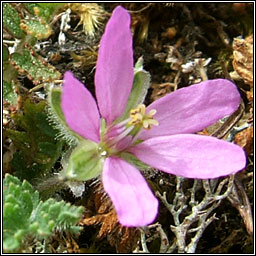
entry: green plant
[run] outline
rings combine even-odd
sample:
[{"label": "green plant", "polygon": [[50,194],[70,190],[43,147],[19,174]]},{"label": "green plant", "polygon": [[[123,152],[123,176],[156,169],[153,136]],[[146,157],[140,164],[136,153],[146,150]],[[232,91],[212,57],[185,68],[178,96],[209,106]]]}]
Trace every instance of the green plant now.
[{"label": "green plant", "polygon": [[53,199],[49,199],[44,202],[40,200],[39,192],[34,190],[31,184],[25,180],[22,182],[17,178],[11,175],[7,174],[3,183],[4,187],[3,196],[3,246],[4,252],[20,252],[26,250],[26,245],[35,238],[38,241],[51,238],[57,230],[61,232],[67,231],[76,233],[80,231],[80,227],[76,225],[82,214],[83,208],[81,207],[73,206],[63,201],[58,202]]},{"label": "green plant", "polygon": [[4,40],[3,54],[4,68],[3,73],[4,89],[6,93],[3,96],[6,101],[13,105],[18,102],[15,100],[16,96],[15,88],[16,80],[19,74],[27,76],[35,85],[48,83],[60,78],[61,74],[54,67],[47,63],[37,54],[35,52],[33,47],[37,41],[37,40],[46,39],[52,34],[52,30],[50,24],[51,19],[58,9],[64,3],[21,3],[17,4],[13,3],[3,3],[3,16],[4,38],[8,38],[8,40]]},{"label": "green plant", "polygon": [[18,112],[12,115],[12,118],[15,124],[15,129],[8,128],[5,130],[6,134],[12,141],[16,149],[12,160],[11,165],[15,172],[15,175],[22,179],[26,179],[30,181],[35,178],[41,178],[49,174],[52,168],[61,155],[63,144],[63,140],[56,141],[55,139],[57,131],[49,123],[46,110],[46,104],[43,100],[39,103],[34,103],[28,98],[24,103],[24,107],[23,112]]}]

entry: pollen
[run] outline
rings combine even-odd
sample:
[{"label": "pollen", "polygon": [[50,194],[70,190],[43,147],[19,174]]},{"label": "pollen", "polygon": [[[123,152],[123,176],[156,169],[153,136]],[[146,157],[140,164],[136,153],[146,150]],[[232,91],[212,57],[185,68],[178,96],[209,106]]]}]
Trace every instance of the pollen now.
[{"label": "pollen", "polygon": [[147,114],[146,111],[146,106],[143,104],[139,104],[137,108],[135,109],[131,109],[130,112],[130,117],[131,119],[128,124],[131,125],[136,126],[140,126],[147,130],[151,129],[153,125],[157,126],[159,125],[158,121],[153,118],[153,115],[155,115],[157,111],[154,109],[150,110]]}]

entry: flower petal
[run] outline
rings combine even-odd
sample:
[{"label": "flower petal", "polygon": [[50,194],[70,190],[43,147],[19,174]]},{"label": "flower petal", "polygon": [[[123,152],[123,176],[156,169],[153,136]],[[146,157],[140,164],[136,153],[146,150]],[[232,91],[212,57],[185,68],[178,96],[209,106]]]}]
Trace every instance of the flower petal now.
[{"label": "flower petal", "polygon": [[246,164],[246,157],[243,149],[236,145],[213,137],[200,135],[188,134],[181,134],[179,135],[165,136],[153,138],[145,141],[128,150],[131,152],[140,160],[153,167],[168,173],[189,178],[208,179],[233,174],[244,168]]},{"label": "flower petal", "polygon": [[100,45],[96,69],[95,78],[96,95],[101,115],[106,119],[107,124],[111,123],[123,113],[132,87],[134,71],[133,70],[133,60],[132,39],[132,35],[130,29],[130,15],[125,9],[120,6],[113,11],[112,16],[106,26],[105,31],[100,42]]},{"label": "flower petal", "polygon": [[110,197],[114,205],[119,221],[122,225],[127,226],[134,227],[145,226],[153,222],[157,214],[158,210],[158,200],[154,196],[145,180],[138,170],[133,166],[121,159],[116,157],[110,157],[105,160],[103,171],[103,185],[105,190]]},{"label": "flower petal", "polygon": [[90,93],[80,81],[76,79],[70,71],[67,71],[64,75],[64,80],[61,98],[61,107],[67,123],[70,128],[81,136],[85,138],[93,141],[98,143],[99,141],[100,118],[98,110],[96,103],[94,99]]},{"label": "flower petal", "polygon": [[233,113],[238,107],[240,103],[240,95],[235,85],[228,80],[224,79],[215,79],[206,81],[183,88],[169,94],[153,103],[147,107],[147,112],[154,108],[158,111],[153,117],[159,122],[159,126],[151,128],[151,130],[142,132],[140,138],[145,139],[157,136],[171,135],[185,133],[193,133],[199,131],[208,126],[216,122],[222,118]]}]

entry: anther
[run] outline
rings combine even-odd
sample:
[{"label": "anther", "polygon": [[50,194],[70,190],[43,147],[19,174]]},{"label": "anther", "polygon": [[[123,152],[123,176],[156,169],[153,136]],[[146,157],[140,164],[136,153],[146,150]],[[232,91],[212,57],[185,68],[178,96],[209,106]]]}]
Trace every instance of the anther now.
[{"label": "anther", "polygon": [[146,115],[146,106],[143,104],[139,104],[137,108],[135,109],[130,110],[130,117],[131,119],[128,124],[130,125],[139,126],[143,127],[143,128],[148,130],[152,128],[153,125],[158,126],[159,124],[153,117],[153,115],[155,115],[157,111],[154,109],[150,110]]}]

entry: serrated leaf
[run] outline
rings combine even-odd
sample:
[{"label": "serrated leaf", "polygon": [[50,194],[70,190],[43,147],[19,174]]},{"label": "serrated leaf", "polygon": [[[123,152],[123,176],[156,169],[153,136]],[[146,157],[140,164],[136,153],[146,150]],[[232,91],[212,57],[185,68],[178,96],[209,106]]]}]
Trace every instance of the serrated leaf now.
[{"label": "serrated leaf", "polygon": [[28,49],[24,49],[23,54],[17,53],[13,53],[11,56],[12,62],[18,70],[19,71],[25,72],[29,79],[35,84],[52,82],[53,81],[61,78],[61,74],[52,66],[48,64],[45,64],[43,60],[38,56],[37,57],[33,56],[29,50]]},{"label": "serrated leaf", "polygon": [[[67,228],[71,227],[77,223],[82,214],[82,207],[71,206],[69,203],[65,203],[64,201],[57,202],[53,199],[48,199],[48,200],[40,204],[36,210],[35,219],[38,221],[40,228],[36,231],[38,235],[42,237],[46,237],[50,235],[51,234],[53,229],[60,228],[63,224],[63,227]],[[65,216],[61,213],[67,213]],[[71,219],[69,215],[73,216]]]},{"label": "serrated leaf", "polygon": [[12,183],[20,185],[18,184],[20,184],[20,180],[16,177],[11,175],[6,175],[4,181],[4,185],[6,185]]},{"label": "serrated leaf", "polygon": [[56,141],[55,138],[57,131],[49,123],[46,111],[46,103],[43,101],[37,104],[33,103],[32,104],[29,99],[24,102],[24,109],[23,113],[15,113],[12,117],[16,125],[20,131],[8,129],[6,131],[7,136],[12,139],[14,145],[18,151],[14,153],[11,165],[16,172],[16,175],[21,178],[25,178],[30,181],[32,179],[42,177],[50,171],[62,152],[63,141]]},{"label": "serrated leaf", "polygon": [[[21,182],[14,176],[7,174],[4,180],[4,193],[3,197],[4,201],[3,218],[3,243],[5,252],[14,252],[19,250],[27,238],[35,237],[40,240],[48,238],[54,235],[53,230],[57,228],[60,231],[68,230],[79,231],[79,229],[75,226],[82,214],[82,207],[77,207],[63,201],[58,202],[53,199],[49,199],[45,202],[39,201],[38,192],[34,190],[32,186],[26,181]],[[13,240],[13,243],[9,242]]]},{"label": "serrated leaf", "polygon": [[24,3],[24,5],[28,11],[32,14],[34,14],[40,17],[44,18],[44,19],[47,23],[53,15],[56,10],[60,7],[64,5],[64,3]]},{"label": "serrated leaf", "polygon": [[39,152],[44,153],[42,154],[50,156],[54,155],[57,149],[57,145],[53,143],[49,142],[42,142],[38,143],[38,146]]},{"label": "serrated leaf", "polygon": [[24,206],[24,210],[25,214],[23,214],[27,217],[29,217],[33,209],[33,203],[30,192],[28,190],[24,190],[26,191],[23,191],[23,195],[22,195]]},{"label": "serrated leaf", "polygon": [[18,98],[16,93],[15,91],[15,87],[13,83],[9,83],[5,81],[3,81],[3,99],[4,99],[12,105],[16,104],[17,102],[17,98]]},{"label": "serrated leaf", "polygon": [[38,166],[37,164],[29,166],[27,166],[27,165],[23,151],[19,151],[14,153],[13,158],[11,162],[11,165],[14,171],[15,171],[15,176],[16,174],[19,178],[31,180],[38,174]]},{"label": "serrated leaf", "polygon": [[16,239],[12,237],[6,237],[4,240],[3,245],[3,249],[5,253],[8,253],[13,252],[19,248],[20,246],[20,241],[19,241]]},{"label": "serrated leaf", "polygon": [[50,19],[57,10],[57,9],[61,7],[66,3],[46,3],[40,2],[39,4],[38,2],[39,10],[39,15],[43,17],[47,21],[51,20]]},{"label": "serrated leaf", "polygon": [[10,129],[6,129],[6,135],[13,140],[19,149],[22,149],[26,151],[29,150],[29,143],[30,141],[29,134],[28,134],[24,132],[19,131]]},{"label": "serrated leaf", "polygon": [[61,205],[59,204],[53,204],[55,205],[50,205],[49,210],[50,211],[48,211],[52,218],[55,219],[57,218],[59,214],[61,209]]},{"label": "serrated leaf", "polygon": [[38,7],[38,4],[36,3],[32,3],[28,2],[30,3],[24,3],[25,8],[32,14],[36,14],[34,12],[34,7]]},{"label": "serrated leaf", "polygon": [[39,40],[44,39],[46,39],[52,34],[52,30],[50,26],[44,22],[39,18],[37,19],[30,19],[22,20],[21,27],[26,33],[35,37]]},{"label": "serrated leaf", "polygon": [[68,222],[72,223],[76,222],[77,218],[80,214],[79,215],[74,212],[74,213],[67,211],[63,212],[61,212],[59,216],[59,220],[61,220],[63,222],[68,223]]},{"label": "serrated leaf", "polygon": [[26,233],[26,231],[24,230],[18,230],[14,235],[15,238],[19,240],[22,240],[24,236]]},{"label": "serrated leaf", "polygon": [[5,29],[10,33],[17,38],[22,38],[26,35],[25,34],[20,27],[21,20],[20,19],[18,12],[8,3],[3,3],[3,24]]}]

